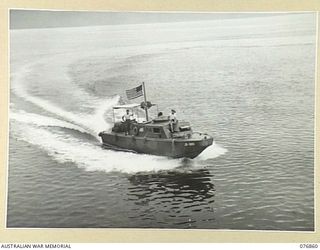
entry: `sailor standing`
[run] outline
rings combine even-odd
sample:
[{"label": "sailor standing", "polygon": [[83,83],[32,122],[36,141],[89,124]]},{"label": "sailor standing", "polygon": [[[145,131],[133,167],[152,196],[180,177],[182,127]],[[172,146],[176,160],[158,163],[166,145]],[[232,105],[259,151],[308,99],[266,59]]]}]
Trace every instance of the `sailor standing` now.
[{"label": "sailor standing", "polygon": [[124,123],[125,127],[125,133],[126,135],[129,134],[131,119],[131,118],[133,115],[134,114],[130,114],[128,109],[127,111],[126,109],[126,113],[127,114],[123,115],[122,119]]},{"label": "sailor standing", "polygon": [[176,113],[176,111],[172,109],[171,112],[171,114],[169,116],[169,123],[170,129],[172,133],[174,132],[174,128],[177,122]]}]

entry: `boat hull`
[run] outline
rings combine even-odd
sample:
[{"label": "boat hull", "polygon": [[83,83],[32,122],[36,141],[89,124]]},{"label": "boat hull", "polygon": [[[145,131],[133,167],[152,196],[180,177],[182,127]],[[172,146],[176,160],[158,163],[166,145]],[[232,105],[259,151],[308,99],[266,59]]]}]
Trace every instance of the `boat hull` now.
[{"label": "boat hull", "polygon": [[204,135],[199,138],[195,139],[189,138],[191,139],[163,139],[142,137],[130,135],[121,134],[112,132],[101,132],[99,135],[101,138],[104,146],[109,147],[113,147],[118,150],[133,151],[139,153],[148,154],[171,157],[172,158],[194,158],[200,154],[204,149],[211,145],[212,145],[213,139],[210,135]]}]

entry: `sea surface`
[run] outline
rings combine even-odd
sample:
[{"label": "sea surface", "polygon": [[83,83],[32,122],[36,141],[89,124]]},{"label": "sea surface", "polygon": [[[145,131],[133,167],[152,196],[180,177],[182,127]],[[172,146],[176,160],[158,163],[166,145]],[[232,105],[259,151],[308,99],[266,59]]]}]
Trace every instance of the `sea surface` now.
[{"label": "sea surface", "polygon": [[[17,228],[156,228],[314,231],[314,110],[316,27],[316,15],[311,13],[254,16],[200,21],[38,29],[10,30],[10,128],[8,180],[7,226]],[[193,160],[177,159],[102,149],[98,133],[112,128],[112,106],[126,101],[125,90],[139,85],[143,80],[146,85],[148,99],[157,104],[160,111],[168,114],[171,108],[177,110],[177,119],[190,121],[194,131],[206,132],[214,136],[214,144]]]}]

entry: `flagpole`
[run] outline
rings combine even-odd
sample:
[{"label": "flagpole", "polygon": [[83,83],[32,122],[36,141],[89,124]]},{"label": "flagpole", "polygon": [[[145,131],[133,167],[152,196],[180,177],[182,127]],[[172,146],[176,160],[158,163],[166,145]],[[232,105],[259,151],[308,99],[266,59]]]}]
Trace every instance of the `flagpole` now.
[{"label": "flagpole", "polygon": [[145,107],[146,119],[148,122],[148,112],[147,101],[145,88],[145,84],[146,83],[142,82],[143,87],[143,91],[144,97]]}]

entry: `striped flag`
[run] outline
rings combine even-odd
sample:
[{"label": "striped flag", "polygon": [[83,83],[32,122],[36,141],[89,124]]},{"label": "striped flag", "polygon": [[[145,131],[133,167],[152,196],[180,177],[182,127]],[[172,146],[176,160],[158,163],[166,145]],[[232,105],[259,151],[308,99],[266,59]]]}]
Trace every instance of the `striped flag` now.
[{"label": "striped flag", "polygon": [[126,90],[126,93],[128,100],[134,99],[138,97],[143,96],[143,94],[142,85],[139,85],[139,86],[132,89]]}]

